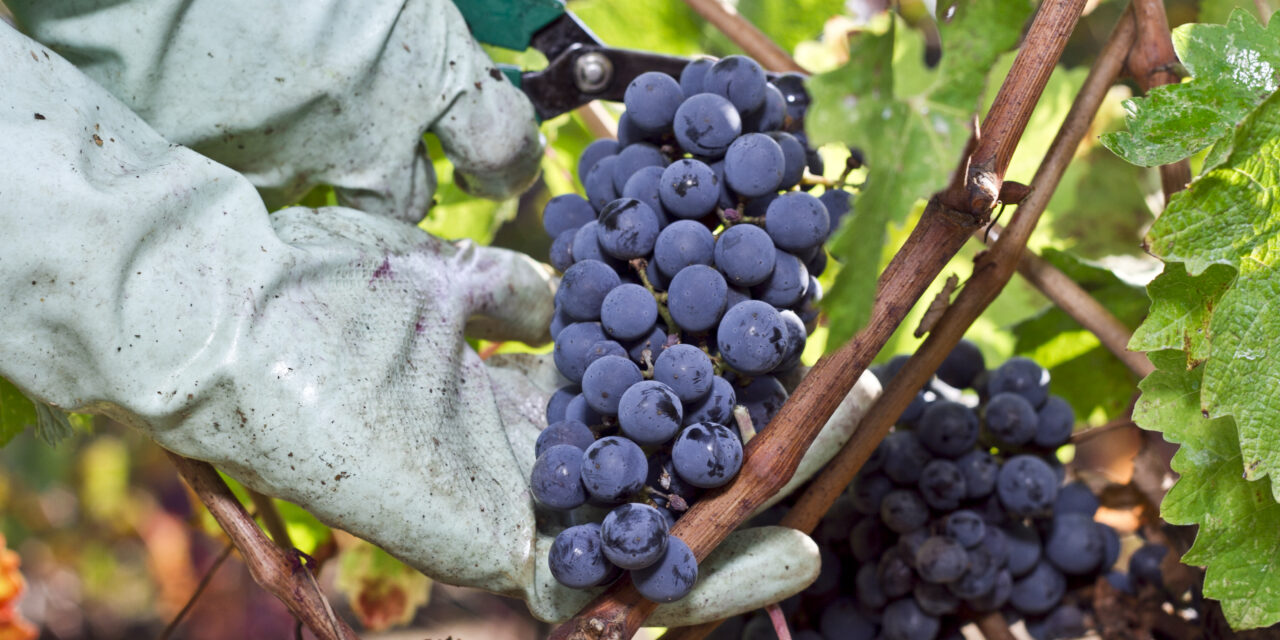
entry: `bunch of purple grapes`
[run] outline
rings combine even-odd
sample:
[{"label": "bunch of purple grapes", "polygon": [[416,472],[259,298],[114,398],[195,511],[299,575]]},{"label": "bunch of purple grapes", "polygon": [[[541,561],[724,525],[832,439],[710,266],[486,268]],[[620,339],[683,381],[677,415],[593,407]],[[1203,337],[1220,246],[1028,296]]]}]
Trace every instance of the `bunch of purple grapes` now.
[{"label": "bunch of purple grapes", "polygon": [[[934,378],[915,398],[814,533],[822,554],[822,571],[814,585],[782,606],[800,631],[793,637],[835,640],[925,640],[960,637],[959,626],[987,612],[1002,611],[1010,618],[1023,618],[1036,639],[1075,638],[1085,633],[1085,604],[1067,597],[1074,587],[1092,584],[1103,575],[1118,589],[1132,593],[1135,581],[1158,582],[1163,546],[1148,545],[1133,555],[1130,575],[1112,569],[1121,551],[1117,531],[1093,518],[1100,502],[1083,482],[1064,483],[1065,471],[1054,453],[1070,439],[1075,420],[1070,404],[1049,392],[1049,373],[1029,358],[1014,357],[989,372],[976,345],[963,340],[940,366]],[[773,630],[764,618],[725,628],[720,638],[772,638]],[[900,355],[872,371],[887,385],[907,359]]]},{"label": "bunch of purple grapes", "polygon": [[[538,439],[530,486],[538,506],[570,514],[549,553],[550,572],[564,585],[582,589],[609,583],[627,569],[642,596],[669,603],[686,595],[697,579],[697,562],[686,544],[668,532],[700,492],[727,484],[741,468],[745,432],[764,428],[789,395],[779,377],[798,367],[822,294],[816,278],[826,267],[825,240],[849,207],[849,193],[836,188],[811,196],[804,172],[822,173],[821,158],[808,146],[801,126],[809,99],[798,75],[783,75],[770,80],[756,62],[741,56],[691,62],[677,79],[656,71],[639,75],[628,87],[617,140],[599,139],[585,149],[577,166],[587,197],[571,194],[551,198],[543,213],[544,228],[554,239],[549,260],[562,273],[551,330],[555,364],[566,381],[546,406],[547,427]],[[591,506],[609,509],[600,523],[592,515]]]}]

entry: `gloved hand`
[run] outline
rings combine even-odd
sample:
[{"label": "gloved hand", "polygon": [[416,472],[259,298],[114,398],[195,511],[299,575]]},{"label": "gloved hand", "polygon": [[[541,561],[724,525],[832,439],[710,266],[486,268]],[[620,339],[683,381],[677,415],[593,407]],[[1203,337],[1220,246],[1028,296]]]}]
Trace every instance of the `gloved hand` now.
[{"label": "gloved hand", "polygon": [[473,38],[451,0],[353,0],[319,3],[284,0],[7,0],[21,28],[99,82],[161,134],[243,174],[257,188],[270,210],[293,203],[317,184],[333,185],[339,204],[416,223],[426,214],[437,182],[421,136],[426,130],[436,134],[455,169],[454,181],[474,195],[499,199],[522,192],[536,176],[543,148],[531,104],[501,74]]},{"label": "gloved hand", "polygon": [[[545,268],[517,253],[439,241],[400,221],[343,208],[289,208],[269,215],[246,178],[161,137],[129,109],[43,46],[0,26],[0,86],[6,87],[7,109],[0,111],[0,229],[0,373],[35,398],[64,409],[103,413],[142,429],[168,450],[215,464],[250,487],[300,504],[328,523],[374,542],[434,578],[527,599],[534,614],[549,621],[567,618],[593,594],[560,588],[545,565],[550,538],[537,533],[527,480],[544,401],[559,381],[547,358],[519,357],[484,365],[465,343],[463,335],[541,342],[551,315],[551,280]],[[660,608],[655,624],[690,624],[751,609],[799,590],[818,573],[816,546],[797,531],[770,528],[737,533],[702,565],[703,580],[686,600]],[[866,376],[806,458],[796,485],[842,444],[878,386]]]}]

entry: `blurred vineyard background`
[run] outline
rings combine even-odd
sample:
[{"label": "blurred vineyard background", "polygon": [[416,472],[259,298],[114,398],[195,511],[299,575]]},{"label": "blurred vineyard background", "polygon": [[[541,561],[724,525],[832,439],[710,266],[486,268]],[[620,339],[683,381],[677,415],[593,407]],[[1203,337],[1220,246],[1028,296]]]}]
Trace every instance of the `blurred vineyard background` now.
[{"label": "blurred vineyard background", "polygon": [[[179,479],[164,452],[134,431],[108,419],[72,416],[73,435],[50,447],[30,428],[0,435],[0,529],[11,555],[0,554],[0,640],[30,637],[72,639],[164,637],[198,639],[293,637],[296,625],[283,606],[256,586],[213,520]],[[1163,203],[1157,174],[1125,163],[1096,143],[1097,134],[1121,128],[1126,86],[1113,89],[1029,245],[1072,276],[1133,328],[1147,310],[1143,284],[1160,268],[1140,248],[1141,235]],[[323,526],[297,507],[279,502],[293,544],[322,564],[321,581],[341,614],[374,637],[496,639],[542,637],[548,628],[530,618],[522,602],[432,583],[371,546]],[[1014,280],[969,333],[992,362],[1027,354],[1052,370],[1056,392],[1066,395],[1082,418],[1093,426],[1108,422],[1129,404],[1136,379],[1087,333],[1019,278]],[[548,142],[542,181],[520,198],[498,203],[470,199],[455,186],[436,141],[429,139],[440,184],[436,206],[420,226],[434,234],[512,248],[545,260],[549,244],[540,224],[540,208],[551,196],[581,188],[574,173],[578,153],[592,138],[584,121],[574,113],[543,123]],[[568,7],[610,45],[684,56],[741,52],[679,0],[571,0]],[[836,69],[847,60],[849,38],[886,21],[860,22],[861,2],[851,0],[739,0],[737,9],[814,73]],[[1118,0],[1091,1],[1015,157],[1007,178],[1028,183],[1097,51],[1125,5]],[[1166,4],[1171,27],[1188,22],[1223,22],[1235,6],[1257,13],[1255,2],[1174,0]],[[28,401],[0,379],[0,408],[5,424],[35,424],[40,420]],[[925,305],[919,305],[880,357],[911,351],[918,342],[911,334]],[[547,62],[538,53],[491,50],[494,59],[535,69]],[[966,278],[981,244],[973,240],[944,272]],[[900,31],[895,57],[920,56],[923,48],[918,32]],[[26,584],[15,610],[34,627],[6,626],[6,615],[13,615],[17,559]],[[822,149],[831,178],[843,169],[848,150],[835,146]],[[915,218],[891,229],[882,255],[887,263]],[[810,341],[805,360],[812,363],[828,345],[822,328]],[[533,349],[525,345],[475,343],[481,353]],[[1116,512],[1113,525],[1130,532],[1138,525],[1132,515]],[[333,202],[322,188],[301,203],[314,206]],[[1100,468],[1123,484],[1133,467]],[[1000,79],[1013,59],[1009,53],[994,67],[992,78]],[[166,631],[167,624],[190,602],[190,609],[178,628]],[[1106,460],[1124,456],[1126,443],[1110,443]],[[894,78],[909,93],[913,79],[909,74]],[[821,284],[828,288],[837,270],[829,269]],[[203,594],[192,603],[192,595],[206,579]]]}]

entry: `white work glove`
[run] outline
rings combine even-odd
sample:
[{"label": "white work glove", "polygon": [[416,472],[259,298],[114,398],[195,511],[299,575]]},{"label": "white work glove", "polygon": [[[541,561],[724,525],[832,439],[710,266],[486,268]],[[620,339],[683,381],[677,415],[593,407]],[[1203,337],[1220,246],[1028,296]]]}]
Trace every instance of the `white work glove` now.
[{"label": "white work glove", "polygon": [[[270,214],[245,177],[167,140],[54,52],[0,25],[0,84],[6,90],[0,121],[0,350],[0,373],[34,398],[62,409],[106,414],[143,430],[172,452],[211,462],[253,489],[298,503],[327,523],[367,539],[438,580],[523,598],[539,619],[565,620],[594,594],[558,586],[545,563],[551,538],[537,531],[527,480],[545,401],[561,380],[547,358],[519,357],[482,364],[463,336],[543,342],[552,309],[552,282],[545,268],[518,253],[439,241],[400,220],[343,208],[289,208]],[[654,624],[690,624],[738,613],[784,597],[811,583],[818,570],[817,547],[798,531],[767,528],[737,533],[700,567],[703,578],[688,598],[659,608]],[[867,375],[810,451],[792,487],[820,466],[846,439],[879,386]],[[450,4],[436,3],[456,25],[462,24]],[[363,147],[354,139],[347,142],[357,156]]]},{"label": "white work glove", "polygon": [[543,149],[531,103],[503,77],[469,33],[459,13],[449,0],[351,0],[321,3],[286,0],[6,0],[23,31],[77,65],[165,137],[240,172],[257,187],[269,210],[292,204],[317,184],[333,185],[339,204],[416,223],[425,216],[437,184],[422,138],[426,130],[436,134],[455,169],[454,181],[474,195],[500,199],[523,191],[536,175]]}]

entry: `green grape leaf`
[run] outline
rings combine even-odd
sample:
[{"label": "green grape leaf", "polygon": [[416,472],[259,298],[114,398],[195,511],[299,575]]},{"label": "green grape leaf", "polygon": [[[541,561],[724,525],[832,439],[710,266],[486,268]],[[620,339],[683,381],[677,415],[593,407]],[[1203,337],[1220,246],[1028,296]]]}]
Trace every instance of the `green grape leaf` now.
[{"label": "green grape leaf", "polygon": [[37,424],[36,405],[11,383],[0,376],[0,447],[6,445],[15,437],[26,429]]},{"label": "green grape leaf", "polygon": [[[989,72],[1001,53],[1014,46],[1032,7],[1024,0],[975,0],[957,5],[955,18],[939,26],[943,55],[937,69],[927,69],[921,59],[916,32],[891,27],[886,33],[863,33],[851,42],[848,62],[841,68],[813,77],[808,86],[813,100],[806,118],[806,130],[813,145],[835,142],[861,148],[867,161],[867,180],[854,202],[852,218],[831,240],[830,251],[845,264],[824,300],[830,319],[829,351],[848,340],[868,320],[887,223],[903,223],[916,202],[943,187],[954,170],[970,135],[970,121],[980,105]],[[907,95],[903,87],[924,87],[919,93]]]},{"label": "green grape leaf", "polygon": [[1170,466],[1181,476],[1160,505],[1163,519],[1173,524],[1199,526],[1195,543],[1182,559],[1185,563],[1206,566],[1203,594],[1221,602],[1224,614],[1233,628],[1240,629],[1267,626],[1280,621],[1280,576],[1275,565],[1280,554],[1280,540],[1273,533],[1280,528],[1280,513],[1268,479],[1252,482],[1241,477],[1242,460],[1235,425],[1230,418],[1210,419],[1201,414],[1200,399],[1204,366],[1187,369],[1183,352],[1165,351],[1148,354],[1158,369],[1139,384],[1142,394],[1134,409],[1134,421],[1145,428],[1158,428],[1168,440],[1181,445]]},{"label": "green grape leaf", "polygon": [[[1014,351],[1034,359],[1050,371],[1052,393],[1064,397],[1082,420],[1095,415],[1104,420],[1121,413],[1128,405],[1136,379],[1124,364],[1116,358],[1088,331],[1058,307],[1050,306],[1037,315],[1013,326],[1012,331],[1016,338]],[[1047,249],[1041,254],[1044,259],[1064,272],[1128,327],[1137,326],[1147,312],[1148,302],[1142,288],[1124,281],[1106,267],[1054,249]]]},{"label": "green grape leaf", "polygon": [[[1210,294],[1196,305],[1197,320],[1202,328],[1207,318],[1208,332],[1191,341],[1188,361],[1206,360],[1200,407],[1211,418],[1232,416],[1239,434],[1244,476],[1252,481],[1280,471],[1280,439],[1273,427],[1280,419],[1280,404],[1269,382],[1280,376],[1280,289],[1278,244],[1280,240],[1280,93],[1264,101],[1236,129],[1229,152],[1219,164],[1193,182],[1189,189],[1175,196],[1148,236],[1151,251],[1166,262],[1184,262],[1187,276],[1201,279]],[[1173,294],[1159,286],[1150,291],[1159,309],[1189,308],[1194,291],[1184,288]],[[1191,329],[1188,324],[1165,324],[1168,313],[1155,316],[1152,327],[1138,332],[1141,339],[1148,340],[1166,330],[1181,332]],[[1228,277],[1223,268],[1237,274],[1227,287]],[[1212,274],[1208,269],[1220,265]]]},{"label": "green grape leaf", "polygon": [[1175,162],[1209,146],[1228,134],[1237,123],[1280,85],[1280,21],[1273,21],[1266,28],[1250,13],[1238,9],[1232,13],[1226,25],[1192,24],[1179,27],[1173,31],[1174,48],[1191,75],[1192,81],[1153,88],[1146,97],[1128,100],[1125,104],[1128,115],[1128,130],[1102,136],[1103,144],[1133,164],[1153,166]]},{"label": "green grape leaf", "polygon": [[1148,352],[1172,349],[1181,350],[1188,355],[1188,368],[1209,357],[1210,318],[1222,295],[1235,279],[1235,269],[1222,265],[1213,265],[1199,276],[1193,277],[1187,274],[1184,265],[1177,263],[1166,264],[1162,273],[1148,285],[1148,292],[1152,302],[1150,312],[1146,320],[1135,332],[1129,344],[1129,349]]}]

